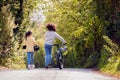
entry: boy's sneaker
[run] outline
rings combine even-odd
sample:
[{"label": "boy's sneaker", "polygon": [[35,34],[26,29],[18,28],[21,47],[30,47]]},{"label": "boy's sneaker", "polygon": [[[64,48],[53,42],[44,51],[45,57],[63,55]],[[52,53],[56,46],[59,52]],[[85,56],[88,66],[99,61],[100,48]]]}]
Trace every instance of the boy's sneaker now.
[{"label": "boy's sneaker", "polygon": [[28,70],[32,69],[31,68],[31,65],[28,65]]},{"label": "boy's sneaker", "polygon": [[53,65],[49,64],[48,68],[52,68],[52,66]]},{"label": "boy's sneaker", "polygon": [[45,66],[45,69],[48,69],[48,66]]}]

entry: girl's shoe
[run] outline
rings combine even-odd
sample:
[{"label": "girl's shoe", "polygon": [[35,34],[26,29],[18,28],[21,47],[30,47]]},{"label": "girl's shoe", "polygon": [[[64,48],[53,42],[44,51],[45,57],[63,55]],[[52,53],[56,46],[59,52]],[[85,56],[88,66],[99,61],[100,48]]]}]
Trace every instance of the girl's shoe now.
[{"label": "girl's shoe", "polygon": [[35,65],[31,65],[31,69],[34,69],[35,67]]}]

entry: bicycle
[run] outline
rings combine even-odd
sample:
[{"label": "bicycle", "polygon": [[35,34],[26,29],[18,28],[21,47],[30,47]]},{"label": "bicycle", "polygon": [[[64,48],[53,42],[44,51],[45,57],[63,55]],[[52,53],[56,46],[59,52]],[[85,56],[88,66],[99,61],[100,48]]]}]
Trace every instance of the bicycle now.
[{"label": "bicycle", "polygon": [[67,46],[64,45],[66,44],[56,44],[52,45],[57,47],[56,55],[57,61],[57,65],[59,69],[63,69],[64,61],[63,54],[62,53],[66,51],[67,51]]}]

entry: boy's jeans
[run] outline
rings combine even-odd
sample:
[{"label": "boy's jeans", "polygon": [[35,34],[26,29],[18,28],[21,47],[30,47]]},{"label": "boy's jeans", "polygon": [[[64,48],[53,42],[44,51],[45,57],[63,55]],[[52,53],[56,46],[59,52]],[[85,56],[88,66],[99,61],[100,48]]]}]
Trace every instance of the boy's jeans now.
[{"label": "boy's jeans", "polygon": [[27,64],[30,65],[34,65],[34,52],[27,52]]},{"label": "boy's jeans", "polygon": [[44,45],[45,51],[45,66],[49,66],[47,65],[51,64],[52,60],[52,45],[46,44]]}]

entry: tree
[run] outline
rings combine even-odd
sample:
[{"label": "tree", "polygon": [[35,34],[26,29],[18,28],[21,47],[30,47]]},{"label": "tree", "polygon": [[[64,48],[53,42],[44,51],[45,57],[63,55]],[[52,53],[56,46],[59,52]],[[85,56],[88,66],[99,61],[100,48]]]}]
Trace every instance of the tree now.
[{"label": "tree", "polygon": [[[0,51],[0,58],[1,56],[0,60],[4,60],[2,59],[5,58],[11,55],[12,51],[13,43],[12,45],[13,41],[13,31],[12,31],[15,26],[14,23],[14,19],[12,17],[12,13],[11,15],[9,6],[4,7],[6,6],[4,6],[2,9],[2,11],[0,13],[0,20],[1,18],[0,23],[1,23],[0,28],[1,29],[0,32],[0,39],[1,37],[0,42],[0,46],[1,44],[0,48],[1,46]],[[1,63],[0,64],[3,64],[4,66],[3,61],[0,61]]]}]

